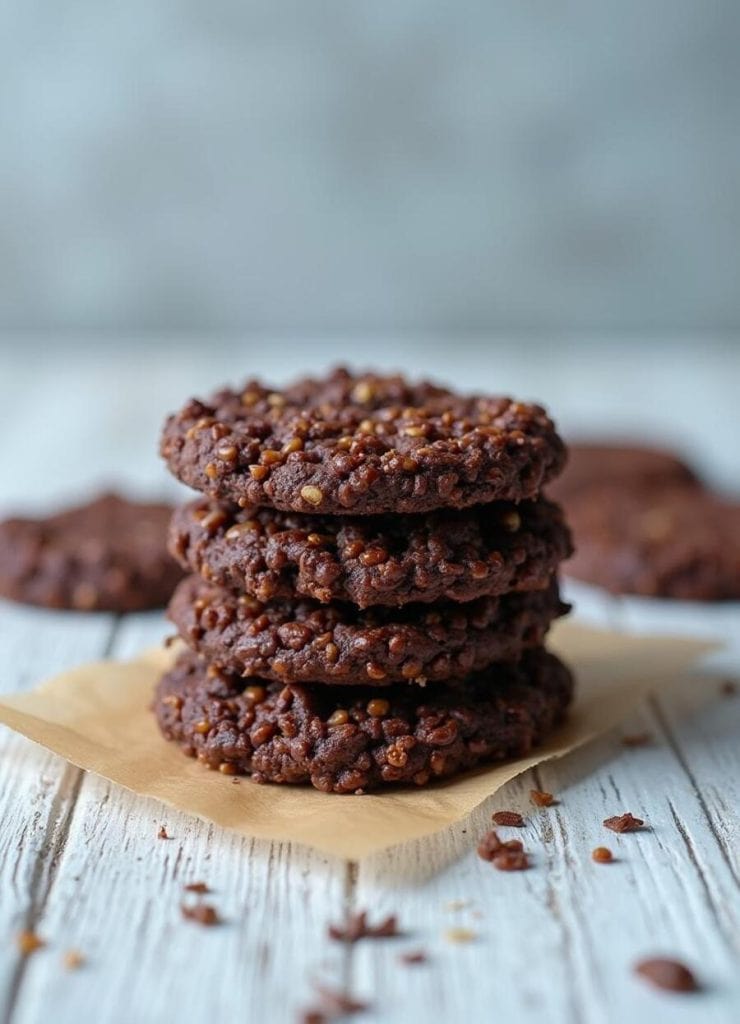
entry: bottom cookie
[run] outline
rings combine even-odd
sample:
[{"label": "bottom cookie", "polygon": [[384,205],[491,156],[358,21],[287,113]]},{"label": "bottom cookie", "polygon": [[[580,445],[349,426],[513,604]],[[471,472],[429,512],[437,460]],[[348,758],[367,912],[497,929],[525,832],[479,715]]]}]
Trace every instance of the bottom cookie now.
[{"label": "bottom cookie", "polygon": [[309,783],[323,792],[356,793],[390,784],[426,784],[478,765],[525,755],[561,721],[573,695],[573,681],[568,668],[541,647],[527,651],[517,664],[499,663],[463,681],[429,685],[422,689],[399,685],[378,690],[370,686],[342,687],[270,683],[229,675],[210,668],[192,652],[183,653],[158,684],[153,707],[164,736],[180,744],[183,752],[226,774],[250,773],[256,782]]}]

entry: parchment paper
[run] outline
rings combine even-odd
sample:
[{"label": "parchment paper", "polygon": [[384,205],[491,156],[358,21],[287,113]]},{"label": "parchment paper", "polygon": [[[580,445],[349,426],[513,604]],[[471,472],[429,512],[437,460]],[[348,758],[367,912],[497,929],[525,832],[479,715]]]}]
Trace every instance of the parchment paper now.
[{"label": "parchment paper", "polygon": [[335,855],[357,859],[388,846],[433,833],[462,818],[514,776],[547,759],[560,757],[618,723],[648,692],[661,690],[689,670],[696,658],[714,645],[682,638],[632,636],[590,629],[566,622],[554,629],[549,646],[570,664],[577,677],[577,696],[568,723],[545,745],[524,758],[476,771],[440,785],[356,796],[328,795],[311,788],[252,784],[247,777],[235,786],[230,778],[204,768],[161,737],[148,704],[158,676],[176,656],[174,650],[151,649],[132,661],[89,663],[55,677],[27,693],[0,699],[0,721],[78,766],[146,796],[249,836],[305,843]]}]

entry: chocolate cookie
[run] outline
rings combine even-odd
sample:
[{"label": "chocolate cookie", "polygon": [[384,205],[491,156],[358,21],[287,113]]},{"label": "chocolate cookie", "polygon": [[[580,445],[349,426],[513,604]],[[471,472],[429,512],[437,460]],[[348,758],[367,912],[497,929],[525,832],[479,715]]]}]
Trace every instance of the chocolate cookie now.
[{"label": "chocolate cookie", "polygon": [[564,566],[567,573],[615,592],[698,600],[740,599],[740,504],[725,501],[697,487],[663,485],[626,490],[618,486],[604,485],[577,496],[569,503],[570,521],[577,539],[576,556]]},{"label": "chocolate cookie", "polygon": [[306,596],[323,602],[348,601],[362,608],[377,604],[391,605],[442,600],[468,601],[474,598],[546,587],[561,561],[571,553],[569,533],[559,508],[550,502],[496,503],[460,511],[448,510],[419,516],[349,517],[312,516],[260,508],[243,509],[200,499],[175,511],[169,537],[170,552],[187,568],[213,583],[250,594],[264,601],[279,597]]},{"label": "chocolate cookie", "polygon": [[41,519],[13,518],[0,523],[0,594],[15,601],[52,608],[125,612],[164,607],[183,573],[166,550],[167,525],[173,509],[168,505],[132,502],[114,494],[105,494],[88,504]]},{"label": "chocolate cookie", "polygon": [[399,609],[377,606],[363,611],[345,603],[324,605],[308,600],[277,600],[266,603],[213,586],[192,575],[178,585],[168,611],[182,638],[198,653],[225,670],[285,682],[320,682],[349,685],[368,681],[379,687],[402,681],[418,683],[462,677],[497,660],[517,658],[523,648],[540,645],[552,621],[567,610],[553,581],[547,590],[478,599],[465,604],[407,605]]},{"label": "chocolate cookie", "polygon": [[539,648],[526,652],[517,665],[497,664],[459,683],[431,684],[423,690],[401,686],[387,688],[379,698],[373,687],[359,686],[339,690],[325,686],[284,685],[240,678],[209,669],[191,651],[184,654],[158,684],[154,706],[160,727],[166,737],[179,743],[185,753],[226,774],[251,773],[256,782],[309,783],[323,792],[355,793],[390,784],[427,784],[477,765],[525,755],[560,722],[571,700],[573,685],[569,670],[555,657]]},{"label": "chocolate cookie", "polygon": [[601,443],[569,444],[567,463],[561,475],[547,487],[548,496],[566,504],[570,498],[591,486],[605,484],[619,485],[624,489],[641,487],[645,485],[673,484],[700,485],[691,468],[677,456],[665,450],[636,446]]},{"label": "chocolate cookie", "polygon": [[517,501],[537,496],[542,484],[557,474],[565,461],[565,449],[544,409],[499,397],[462,396],[428,383],[410,384],[400,376],[353,375],[341,368],[324,378],[303,380],[284,390],[276,392],[252,380],[238,391],[224,389],[207,401],[192,400],[166,423],[160,449],[172,472],[185,483],[215,499],[292,511],[339,514],[421,513],[437,508],[459,508],[500,499]]}]

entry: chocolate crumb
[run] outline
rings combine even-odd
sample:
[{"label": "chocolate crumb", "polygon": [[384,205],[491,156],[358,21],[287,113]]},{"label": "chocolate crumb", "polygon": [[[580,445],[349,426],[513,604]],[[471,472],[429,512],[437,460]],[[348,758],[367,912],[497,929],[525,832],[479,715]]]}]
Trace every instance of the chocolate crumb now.
[{"label": "chocolate crumb", "polygon": [[215,908],[208,904],[202,903],[198,903],[193,906],[181,905],[181,911],[184,918],[195,922],[205,926],[212,926],[220,924],[221,920]]},{"label": "chocolate crumb", "polygon": [[46,945],[45,941],[39,937],[36,933],[30,930],[24,930],[17,935],[17,943],[19,950],[24,957],[32,954],[42,948]]},{"label": "chocolate crumb", "polygon": [[553,794],[548,792],[534,789],[530,790],[531,801],[537,806],[542,807],[551,806],[555,801]]},{"label": "chocolate crumb", "polygon": [[427,954],[422,950],[413,950],[403,953],[399,958],[400,962],[406,965],[419,965],[427,962],[428,958]]},{"label": "chocolate crumb", "polygon": [[209,886],[205,882],[200,881],[189,883],[184,886],[184,891],[199,894],[206,894],[210,892]]},{"label": "chocolate crumb", "polygon": [[650,958],[637,963],[634,968],[636,973],[657,987],[671,991],[687,993],[699,990],[699,985],[692,971],[682,963],[671,959],[663,958]]},{"label": "chocolate crumb", "polygon": [[171,839],[165,827],[166,826],[161,825],[158,831],[158,838],[162,840],[167,840]]},{"label": "chocolate crumb", "polygon": [[494,823],[500,826],[523,827],[525,823],[521,814],[513,811],[497,811],[491,816]]},{"label": "chocolate crumb", "polygon": [[492,861],[500,854],[508,852],[513,853],[523,853],[523,845],[521,841],[517,839],[502,841],[495,830],[490,830],[481,839],[477,847],[478,854],[483,860]]},{"label": "chocolate crumb", "polygon": [[367,911],[363,911],[350,915],[344,925],[330,925],[328,929],[329,937],[337,941],[352,943],[364,938],[370,938],[374,939],[394,937],[400,934],[398,928],[396,915],[390,915],[375,925],[369,925],[367,921]]},{"label": "chocolate crumb", "polygon": [[602,846],[598,846],[591,852],[592,860],[598,863],[610,863],[614,860],[613,855],[610,849]]},{"label": "chocolate crumb", "polygon": [[622,735],[621,740],[622,745],[626,747],[637,747],[649,745],[652,743],[654,738],[652,734],[648,732],[641,733]]},{"label": "chocolate crumb", "polygon": [[617,833],[636,831],[644,827],[644,820],[634,817],[630,812],[626,812],[621,815],[609,817],[603,821],[603,825],[607,828]]},{"label": "chocolate crumb", "polygon": [[738,686],[736,682],[727,678],[722,683],[720,687],[720,694],[726,697],[732,697],[737,695],[738,691]]},{"label": "chocolate crumb", "polygon": [[493,858],[492,862],[494,867],[502,871],[517,871],[529,869],[529,861],[527,855],[522,849],[518,850],[514,849],[506,849],[496,854]]},{"label": "chocolate crumb", "polygon": [[83,966],[85,962],[85,958],[82,953],[77,950],[69,950],[64,954],[63,961],[64,967],[68,970],[76,970]]}]

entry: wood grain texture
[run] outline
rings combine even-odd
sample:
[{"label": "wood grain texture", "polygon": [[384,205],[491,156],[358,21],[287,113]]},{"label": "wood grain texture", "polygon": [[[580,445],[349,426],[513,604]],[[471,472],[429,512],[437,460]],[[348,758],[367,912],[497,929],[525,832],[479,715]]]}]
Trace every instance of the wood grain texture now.
[{"label": "wood grain texture", "polygon": [[[698,677],[660,701],[649,701],[623,729],[511,783],[471,819],[433,837],[352,865],[285,844],[250,842],[168,810],[82,773],[20,738],[2,732],[0,748],[0,1023],[57,1024],[232,1020],[294,1021],[316,978],[372,1002],[368,1023],[430,1020],[486,1022],[494,1018],[550,1024],[637,1021],[736,1024],[740,1002],[740,859],[738,839],[740,697],[722,696],[719,681],[740,666],[740,615],[735,607],[712,608],[614,599],[585,587],[567,586],[581,618],[597,625],[722,636],[730,647],[708,658],[713,677]],[[100,481],[119,478],[144,493],[160,493],[168,487],[153,450],[162,412],[198,385],[235,377],[233,347],[175,361],[154,355],[145,374],[121,353],[101,359],[69,358],[40,375],[20,357],[0,381],[9,426],[0,444],[0,475],[6,480],[5,507],[31,494],[43,505]],[[27,687],[48,674],[102,655],[124,658],[158,642],[169,627],[158,613],[125,618],[56,614],[2,604],[0,610],[1,685],[5,691]],[[577,387],[573,375],[515,358],[508,349],[497,366],[504,388],[545,397],[574,422],[590,412],[583,395],[608,378],[612,367],[593,354],[582,362]],[[524,830],[499,830],[523,838],[534,863],[528,872],[505,875],[475,856],[475,843],[498,808],[521,810],[528,820]],[[651,991],[631,973],[636,958],[659,953],[679,956],[696,968],[706,989],[688,999]],[[328,940],[325,925],[352,910],[367,909],[372,919],[396,912],[404,934],[397,939],[346,946]],[[184,883],[206,880],[224,924],[208,930],[181,918]],[[708,360],[693,377],[711,390],[710,423],[729,416],[735,397],[716,358]],[[649,830],[619,837],[603,829],[602,818],[626,810],[646,819]],[[49,944],[28,960],[18,955],[14,936],[24,927],[33,927]],[[250,350],[251,369],[287,374],[268,347]],[[29,423],[14,414],[32,388],[46,413]],[[529,789],[550,789],[560,801],[553,808],[532,808]],[[608,845],[618,857],[612,865],[594,865],[589,856],[595,845]],[[623,747],[619,735],[646,731],[654,737],[647,747]],[[692,374],[686,368],[665,378],[680,409],[680,387]],[[61,960],[70,948],[86,956],[86,966],[70,973]],[[426,949],[429,963],[412,966],[399,962],[400,953]],[[49,463],[43,495],[29,446]],[[439,374],[462,380],[473,369],[456,366],[452,355]],[[616,394],[604,403],[604,422],[619,422]],[[476,934],[468,943],[452,942],[446,933],[458,927]],[[729,456],[719,449],[709,454],[721,471]],[[172,839],[156,838],[163,823]]]}]

